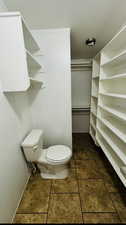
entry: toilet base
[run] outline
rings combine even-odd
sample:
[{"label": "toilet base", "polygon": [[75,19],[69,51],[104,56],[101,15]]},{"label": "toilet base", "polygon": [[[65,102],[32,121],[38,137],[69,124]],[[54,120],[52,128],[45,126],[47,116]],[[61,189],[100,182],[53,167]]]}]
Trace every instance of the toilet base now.
[{"label": "toilet base", "polygon": [[46,166],[43,165],[39,166],[41,172],[40,173],[42,178],[45,179],[64,179],[68,177],[69,173],[69,168],[67,164],[65,165],[58,165],[54,166],[53,164],[53,166],[49,165],[44,165]]}]

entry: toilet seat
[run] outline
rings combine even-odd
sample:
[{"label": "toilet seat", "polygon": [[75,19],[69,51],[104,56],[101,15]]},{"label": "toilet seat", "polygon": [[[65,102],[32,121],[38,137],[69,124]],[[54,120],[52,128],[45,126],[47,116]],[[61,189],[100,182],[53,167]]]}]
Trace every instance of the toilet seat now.
[{"label": "toilet seat", "polygon": [[72,155],[71,149],[69,147],[62,145],[57,145],[49,147],[47,151],[46,158],[48,162],[57,164],[66,162],[66,161],[70,159]]}]

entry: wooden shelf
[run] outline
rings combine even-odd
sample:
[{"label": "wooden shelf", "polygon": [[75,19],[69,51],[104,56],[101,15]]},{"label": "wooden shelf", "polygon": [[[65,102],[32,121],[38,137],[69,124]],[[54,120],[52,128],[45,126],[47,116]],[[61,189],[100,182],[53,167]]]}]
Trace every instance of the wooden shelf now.
[{"label": "wooden shelf", "polygon": [[[94,129],[95,133],[93,135],[91,132],[91,135],[93,139],[95,144],[97,145],[96,138],[96,129],[97,115],[98,99],[99,86],[99,82],[100,66],[100,55],[99,53],[94,57],[93,61],[92,76],[92,82],[91,99],[91,104],[90,121],[90,129],[93,133],[92,129]],[[94,115],[94,120],[96,121],[93,121],[93,117]]]},{"label": "wooden shelf", "polygon": [[123,74],[119,74],[111,76],[112,77],[101,78],[100,81],[105,81],[117,79],[126,79],[126,74],[125,73]]},{"label": "wooden shelf", "polygon": [[41,80],[35,79],[31,77],[30,76],[30,80],[31,84],[37,84],[42,85],[43,83]]},{"label": "wooden shelf", "polygon": [[41,65],[39,63],[30,52],[26,50],[27,59],[28,67],[28,68],[31,74],[32,69],[33,70],[37,70],[41,69]]},{"label": "wooden shelf", "polygon": [[91,97],[96,98],[98,98],[98,96],[92,95],[91,96]]},{"label": "wooden shelf", "polygon": [[21,18],[22,26],[24,36],[24,40],[26,49],[28,49],[29,52],[33,53],[39,51],[40,49],[36,41],[27,25],[23,17],[20,12],[2,12],[4,13],[0,13],[0,17],[4,17],[9,18],[7,17],[13,18],[11,17],[15,18],[13,17]]},{"label": "wooden shelf", "polygon": [[[96,141],[97,141],[120,178],[126,187],[126,178],[121,171],[122,167],[126,166],[126,156],[125,152],[126,144],[126,84],[126,26],[120,30],[115,36],[101,51],[100,73],[98,95],[98,104],[96,122]],[[94,85],[96,82],[94,79]]]},{"label": "wooden shelf", "polygon": [[40,49],[38,45],[31,32],[27,26],[23,17],[21,15],[22,19],[22,24],[24,36],[25,45],[26,49],[28,49],[29,52],[33,54],[38,51],[40,51]]},{"label": "wooden shelf", "polygon": [[115,153],[121,160],[125,165],[126,161],[126,155],[121,151],[119,147],[117,147],[117,146],[114,142],[113,140],[112,142],[112,138],[108,136],[105,132],[98,127],[97,128],[99,132],[109,145],[111,147],[112,145],[112,148]]},{"label": "wooden shelf", "polygon": [[122,132],[117,128],[111,124],[111,122],[106,119],[99,117],[97,118],[108,128],[118,137],[121,139],[119,140],[122,140],[125,144],[126,142],[126,134],[125,134]]},{"label": "wooden shelf", "polygon": [[92,114],[96,117],[97,117],[97,113],[95,111],[91,111]]},{"label": "wooden shelf", "polygon": [[114,57],[106,62],[100,65],[103,67],[106,66],[113,66],[117,65],[121,63],[125,63],[126,59],[126,50],[124,51],[118,55]]},{"label": "wooden shelf", "polygon": [[92,77],[92,79],[98,79],[99,77],[99,75]]},{"label": "wooden shelf", "polygon": [[120,164],[119,161],[115,154],[113,152],[112,148],[106,143],[105,142],[103,137],[103,141],[101,137],[98,136],[100,136],[98,133],[97,137],[97,140],[104,153],[110,162],[117,174],[120,178],[124,185],[125,187],[126,185],[126,179],[123,174],[122,174],[120,169],[122,168],[120,167],[125,165],[122,164],[121,166],[121,162]]},{"label": "wooden shelf", "polygon": [[104,54],[103,53],[103,57],[102,57],[105,62],[106,62],[111,59],[117,55],[119,55],[125,48],[126,50],[125,46],[126,42],[126,26],[125,26],[120,29],[120,30],[113,38],[103,49],[104,50],[102,50]]},{"label": "wooden shelf", "polygon": [[95,144],[96,141],[95,136],[92,131],[92,125],[90,129],[90,134]]},{"label": "wooden shelf", "polygon": [[91,122],[91,126],[92,126],[94,130],[96,130],[96,126],[92,120]]},{"label": "wooden shelf", "polygon": [[107,112],[112,114],[113,116],[119,118],[117,119],[122,119],[120,120],[126,121],[126,113],[122,112],[121,112],[118,110],[110,107],[99,105],[97,106],[101,107],[103,110],[107,111]]},{"label": "wooden shelf", "polygon": [[0,17],[1,33],[0,37],[1,45],[0,57],[2,62],[2,64],[0,68],[1,80],[2,91],[5,92],[24,92],[28,90],[30,86],[30,79],[29,74],[31,75],[32,74],[36,75],[37,71],[41,69],[41,65],[39,63],[35,58],[33,54],[38,52],[40,49],[31,32],[28,28],[22,16],[19,12],[7,12],[5,13],[0,13]]},{"label": "wooden shelf", "polygon": [[109,92],[105,93],[100,92],[99,94],[102,95],[106,96],[111,97],[117,98],[126,99],[126,94],[122,94],[108,93]]}]

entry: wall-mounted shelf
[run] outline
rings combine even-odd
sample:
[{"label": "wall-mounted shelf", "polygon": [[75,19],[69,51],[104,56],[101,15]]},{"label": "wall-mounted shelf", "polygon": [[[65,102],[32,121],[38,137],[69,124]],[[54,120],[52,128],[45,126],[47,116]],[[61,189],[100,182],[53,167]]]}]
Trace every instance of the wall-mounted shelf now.
[{"label": "wall-mounted shelf", "polygon": [[21,15],[22,19],[22,25],[24,36],[25,46],[27,50],[33,54],[40,51],[40,49],[37,42],[36,41],[33,36],[31,32],[27,26],[27,25],[23,17]]},{"label": "wall-mounted shelf", "polygon": [[126,74],[116,74],[118,75],[114,75],[111,77],[101,78],[100,81],[104,81],[118,79],[126,79]]},{"label": "wall-mounted shelf", "polygon": [[111,114],[115,117],[116,117],[121,120],[126,121],[126,116],[125,112],[120,112],[119,109],[117,109],[105,106],[99,105],[99,107],[100,107],[106,111]]},{"label": "wall-mounted shelf", "polygon": [[97,112],[93,111],[91,111],[92,114],[96,117],[97,117]]},{"label": "wall-mounted shelf", "polygon": [[99,120],[108,128],[116,135],[118,135],[116,136],[120,138],[120,140],[122,140],[125,144],[126,142],[126,134],[125,134],[121,131],[120,131],[118,127],[117,129],[118,125],[118,122],[116,126],[113,125],[111,121],[113,120],[111,118],[111,120],[98,117]]},{"label": "wall-mounted shelf", "polygon": [[20,92],[27,91],[31,85],[31,81],[30,77],[33,73],[36,80],[35,76],[41,68],[40,64],[34,56],[34,54],[40,51],[40,49],[30,30],[28,28],[22,16],[19,12],[8,12],[6,13],[0,13],[0,21],[1,31],[0,40],[2,44],[1,45],[0,58],[2,62],[0,69],[0,76],[2,88],[3,92]]},{"label": "wall-mounted shelf", "polygon": [[[122,172],[122,167],[126,167],[126,26],[121,29],[113,39],[103,48],[99,54],[101,59],[100,64],[100,73],[98,95],[97,108],[96,127],[95,131],[96,135],[95,138],[98,143],[102,149],[115,170],[125,186],[126,186],[126,178]],[[94,128],[94,122],[92,125],[92,118],[90,123]],[[92,107],[94,108],[94,101],[92,101]],[[93,87],[95,90],[96,81]],[[91,111],[95,111],[94,109]]]},{"label": "wall-mounted shelf", "polygon": [[37,84],[42,85],[43,83],[41,80],[35,79],[31,77],[30,78],[31,84]]},{"label": "wall-mounted shelf", "polygon": [[113,150],[106,142],[102,136],[98,131],[97,134],[97,140],[100,146],[104,152],[109,161],[113,167],[117,174],[120,178],[124,185],[125,187],[126,185],[126,179],[122,173],[121,174],[121,169],[124,165],[115,154]]},{"label": "wall-mounted shelf", "polygon": [[126,59],[126,50],[124,51],[118,55],[114,57],[106,62],[100,65],[103,67],[106,66],[115,66],[122,63],[125,63]]},{"label": "wall-mounted shelf", "polygon": [[92,78],[92,83],[91,100],[91,104],[90,121],[90,134],[96,144],[97,144],[96,139],[96,129],[97,113],[98,94],[99,88],[99,80],[100,64],[100,54],[98,54],[98,56],[97,54],[93,60]]},{"label": "wall-mounted shelf", "polygon": [[93,94],[90,96],[97,99],[99,97]]},{"label": "wall-mounted shelf", "polygon": [[41,65],[39,63],[36,59],[35,57],[34,59],[34,57],[31,53],[26,50],[27,59],[28,69],[31,74],[32,70],[36,71],[35,70],[37,71],[37,70],[41,69]]},{"label": "wall-mounted shelf", "polygon": [[98,94],[111,97],[115,98],[119,98],[126,99],[126,95],[124,93],[123,95],[121,94],[110,93],[106,92],[107,93],[101,93],[101,92]]},{"label": "wall-mounted shelf", "polygon": [[99,75],[97,76],[92,77],[92,79],[98,79],[99,77]]},{"label": "wall-mounted shelf", "polygon": [[115,144],[114,140],[101,129],[99,127],[97,128],[99,132],[108,144],[109,145],[112,147],[117,156],[118,157],[119,157],[121,161],[125,164],[126,158],[125,152],[124,154],[122,150],[121,152],[121,149]]}]

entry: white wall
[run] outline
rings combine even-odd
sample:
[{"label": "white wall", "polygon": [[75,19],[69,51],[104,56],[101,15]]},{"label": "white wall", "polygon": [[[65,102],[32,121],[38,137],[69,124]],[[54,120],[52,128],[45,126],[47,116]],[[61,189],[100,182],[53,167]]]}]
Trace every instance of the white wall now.
[{"label": "white wall", "polygon": [[[89,107],[90,103],[91,84],[91,69],[87,69],[85,68],[84,70],[72,71],[72,108],[84,108]],[[88,133],[89,131],[90,112],[73,112],[72,117],[72,132],[75,133]]]},{"label": "white wall", "polygon": [[8,11],[8,10],[3,0],[0,0],[0,12],[3,12]]},{"label": "white wall", "polygon": [[32,91],[30,99],[31,104],[33,124],[34,128],[43,128],[45,134],[44,137],[44,142],[46,147],[55,144],[63,144],[67,145],[71,147],[72,145],[72,138],[71,111],[71,82],[70,59],[71,61],[70,54],[70,29],[55,29],[53,30],[34,30],[33,33],[41,48],[42,54],[43,52],[43,57],[40,57],[40,63],[44,64],[45,73],[41,75],[45,83],[43,89],[37,90]]},{"label": "white wall", "polygon": [[[2,89],[0,87],[0,146],[0,223],[9,223],[11,222],[18,204],[21,197],[22,192],[28,179],[29,175],[27,168],[22,155],[20,147],[20,143],[27,133],[31,128],[31,121],[29,107],[28,98],[27,94],[8,94],[6,95],[2,93]],[[6,7],[2,1],[0,0],[0,11],[7,11]]]},{"label": "white wall", "polygon": [[72,71],[72,107],[78,108],[81,107],[79,108],[88,107],[90,105],[90,101],[91,85],[91,69],[83,69],[85,70]]},{"label": "white wall", "polygon": [[72,132],[75,133],[89,133],[90,116],[90,113],[88,112],[73,112],[72,117]]}]

